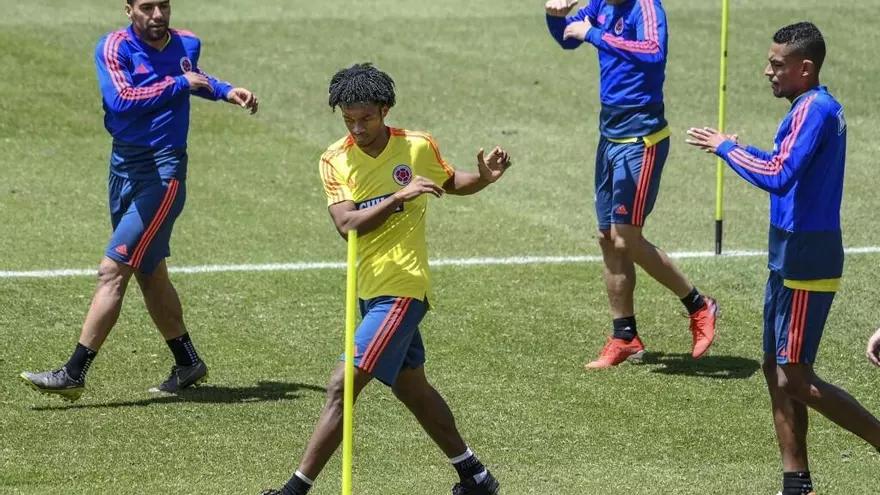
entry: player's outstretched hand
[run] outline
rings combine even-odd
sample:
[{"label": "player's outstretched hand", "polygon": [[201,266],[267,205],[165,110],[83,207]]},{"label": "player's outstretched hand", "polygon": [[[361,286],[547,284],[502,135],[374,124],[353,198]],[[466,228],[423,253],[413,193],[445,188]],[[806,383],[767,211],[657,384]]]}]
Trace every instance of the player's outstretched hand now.
[{"label": "player's outstretched hand", "polygon": [[407,186],[395,193],[395,196],[402,201],[407,202],[417,198],[424,194],[431,194],[438,198],[444,194],[444,189],[428,179],[420,176],[415,176]]},{"label": "player's outstretched hand", "polygon": [[566,17],[574,6],[578,4],[578,0],[548,0],[545,5],[545,9],[548,15],[559,17]]},{"label": "player's outstretched hand", "polygon": [[691,139],[687,139],[686,143],[697,147],[709,153],[715,153],[718,147],[724,142],[728,140],[734,141],[739,146],[739,140],[738,136],[734,134],[730,135],[722,133],[719,131],[709,127],[701,128],[690,128],[687,132]]},{"label": "player's outstretched hand", "polygon": [[196,91],[202,89],[213,90],[209,80],[204,75],[194,72],[186,72],[182,75],[188,80],[190,87],[190,91]]},{"label": "player's outstretched hand", "polygon": [[870,339],[868,343],[867,352],[868,359],[876,366],[880,366],[880,328],[879,328]]},{"label": "player's outstretched hand", "polygon": [[478,151],[477,160],[478,169],[481,179],[490,183],[494,183],[503,175],[506,170],[512,163],[507,152],[501,148],[496,146],[490,153],[487,160],[482,148]]},{"label": "player's outstretched hand", "polygon": [[251,115],[257,113],[259,102],[258,98],[250,91],[244,88],[234,88],[227,94],[227,101],[243,108],[249,109]]}]

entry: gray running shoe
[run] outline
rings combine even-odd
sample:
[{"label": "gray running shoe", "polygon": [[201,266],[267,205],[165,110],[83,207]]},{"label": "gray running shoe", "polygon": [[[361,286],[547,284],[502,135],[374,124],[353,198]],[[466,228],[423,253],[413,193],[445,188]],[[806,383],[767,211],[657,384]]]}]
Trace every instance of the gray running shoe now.
[{"label": "gray running shoe", "polygon": [[31,388],[39,392],[46,394],[55,394],[60,396],[64,399],[73,402],[79,399],[85,388],[85,382],[71,378],[64,366],[58,369],[35,373],[25,371],[19,375],[20,380]]},{"label": "gray running shoe", "polygon": [[206,366],[202,360],[190,366],[183,366],[173,365],[170,373],[167,379],[159,386],[151,388],[149,392],[157,392],[176,393],[188,387],[200,384],[208,379],[208,371]]}]

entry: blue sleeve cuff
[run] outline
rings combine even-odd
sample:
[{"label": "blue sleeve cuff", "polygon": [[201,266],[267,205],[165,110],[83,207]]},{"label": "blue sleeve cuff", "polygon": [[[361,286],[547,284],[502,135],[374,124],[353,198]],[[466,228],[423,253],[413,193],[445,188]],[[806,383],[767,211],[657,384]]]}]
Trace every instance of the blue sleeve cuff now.
[{"label": "blue sleeve cuff", "polygon": [[190,88],[190,84],[188,79],[185,76],[181,75],[175,77],[176,86],[181,90],[185,90]]},{"label": "blue sleeve cuff", "polygon": [[719,157],[725,158],[731,151],[737,147],[736,143],[730,140],[726,140],[717,147],[716,151],[716,155],[721,156]]},{"label": "blue sleeve cuff", "polygon": [[587,32],[585,38],[585,40],[598,48],[600,44],[602,39],[602,32],[599,28],[591,27]]},{"label": "blue sleeve cuff", "polygon": [[229,93],[233,88],[232,84],[226,83],[221,83],[216,91],[216,95],[218,99],[225,100],[227,99]]}]

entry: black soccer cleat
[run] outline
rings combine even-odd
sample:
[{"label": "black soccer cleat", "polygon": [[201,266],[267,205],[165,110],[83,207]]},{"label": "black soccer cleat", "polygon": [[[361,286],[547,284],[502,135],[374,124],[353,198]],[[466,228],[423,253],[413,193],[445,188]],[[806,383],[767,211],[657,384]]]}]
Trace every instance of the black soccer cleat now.
[{"label": "black soccer cleat", "polygon": [[265,489],[259,494],[262,495],[282,495],[282,493],[280,490],[272,489]]},{"label": "black soccer cleat", "polygon": [[173,365],[170,373],[167,379],[159,386],[151,388],[149,392],[157,392],[176,393],[191,386],[195,386],[200,384],[207,380],[208,376],[208,371],[206,366],[202,360],[190,366],[183,366]]},{"label": "black soccer cleat", "polygon": [[73,402],[79,399],[83,392],[85,387],[85,380],[75,380],[68,374],[65,366],[58,369],[35,373],[25,371],[19,375],[20,380],[31,388],[41,393],[58,395],[68,401]]},{"label": "black soccer cleat", "polygon": [[453,486],[452,495],[498,495],[500,492],[500,484],[487,469],[487,476],[481,483],[477,483],[473,478],[471,478],[463,482],[457,483]]}]

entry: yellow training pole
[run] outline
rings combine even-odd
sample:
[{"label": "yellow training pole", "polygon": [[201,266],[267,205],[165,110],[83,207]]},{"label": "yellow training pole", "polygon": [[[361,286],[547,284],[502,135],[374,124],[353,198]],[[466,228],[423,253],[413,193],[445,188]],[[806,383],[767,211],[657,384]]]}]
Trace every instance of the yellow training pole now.
[{"label": "yellow training pole", "polygon": [[357,252],[357,230],[349,230],[348,235],[347,268],[345,333],[345,359],[344,392],[343,437],[342,468],[342,495],[352,495],[352,490],[353,403],[355,341],[354,343],[356,316],[356,274]]},{"label": "yellow training pole", "polygon": [[[728,0],[722,0],[721,54],[720,63],[719,108],[719,119],[718,130],[725,133],[726,111],[727,71],[728,37]],[[715,254],[719,256],[722,252],[723,222],[723,183],[725,164],[723,160],[719,157],[717,161],[716,180],[715,245]]]}]

